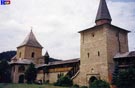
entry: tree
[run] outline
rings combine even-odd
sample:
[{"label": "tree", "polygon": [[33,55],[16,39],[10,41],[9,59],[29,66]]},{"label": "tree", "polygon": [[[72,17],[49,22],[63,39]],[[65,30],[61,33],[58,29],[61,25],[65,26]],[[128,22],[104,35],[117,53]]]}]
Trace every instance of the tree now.
[{"label": "tree", "polygon": [[110,88],[109,82],[108,84],[106,81],[100,80],[95,80],[95,81],[91,83],[90,88]]},{"label": "tree", "polygon": [[8,51],[0,53],[0,60],[3,60],[10,61],[12,57],[16,55],[16,51]]},{"label": "tree", "polygon": [[130,88],[135,88],[135,82],[134,84],[135,80],[135,68],[129,68],[128,70],[121,72],[119,72],[117,80],[117,83],[115,85],[119,88],[129,88],[130,85]]},{"label": "tree", "polygon": [[67,86],[65,87],[72,86],[73,85],[73,81],[67,76],[61,76],[54,85],[57,86]]},{"label": "tree", "polygon": [[113,75],[112,80],[112,84],[114,84],[114,86],[117,82],[118,75],[119,73],[119,69],[117,64],[116,63],[114,71],[112,75]]},{"label": "tree", "polygon": [[45,83],[49,83],[49,80],[45,80],[45,74],[48,74],[49,72],[49,67],[47,66],[46,65],[43,69],[44,74],[43,77],[43,82]]},{"label": "tree", "polygon": [[28,81],[26,82],[31,84],[32,82],[33,84],[37,76],[37,71],[34,64],[32,63],[31,63],[28,68],[25,72],[25,79]]},{"label": "tree", "polygon": [[7,83],[11,82],[11,70],[10,66],[7,61],[3,60],[0,62],[0,82],[3,83]]}]

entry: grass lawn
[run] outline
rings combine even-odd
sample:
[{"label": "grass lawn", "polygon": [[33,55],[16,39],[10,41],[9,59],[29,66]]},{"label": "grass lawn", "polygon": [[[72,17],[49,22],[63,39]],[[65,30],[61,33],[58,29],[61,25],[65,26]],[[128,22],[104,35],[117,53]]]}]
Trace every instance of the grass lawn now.
[{"label": "grass lawn", "polygon": [[51,85],[47,85],[46,83],[46,85],[42,85],[32,84],[9,84],[1,83],[0,86],[0,88],[69,88],[67,87],[59,87]]}]

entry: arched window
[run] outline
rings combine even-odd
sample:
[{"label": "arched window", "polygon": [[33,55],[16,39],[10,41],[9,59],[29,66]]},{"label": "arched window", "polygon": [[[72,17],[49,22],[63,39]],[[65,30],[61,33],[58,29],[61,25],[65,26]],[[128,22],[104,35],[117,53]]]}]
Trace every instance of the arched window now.
[{"label": "arched window", "polygon": [[35,54],[36,53],[32,52],[31,57],[34,58]]}]

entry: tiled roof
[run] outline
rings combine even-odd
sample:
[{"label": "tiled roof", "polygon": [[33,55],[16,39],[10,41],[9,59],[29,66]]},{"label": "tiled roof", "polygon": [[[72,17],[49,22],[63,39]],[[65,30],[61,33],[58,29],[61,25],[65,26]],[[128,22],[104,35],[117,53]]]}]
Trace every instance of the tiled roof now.
[{"label": "tiled roof", "polygon": [[35,36],[32,31],[31,29],[31,31],[25,39],[20,45],[19,47],[18,45],[18,48],[24,46],[30,46],[34,47],[43,48],[37,40]]},{"label": "tiled roof", "polygon": [[77,59],[66,60],[60,61],[50,62],[49,65],[56,65],[63,64],[72,63],[79,62],[81,60],[77,58]]},{"label": "tiled roof", "polygon": [[79,31],[79,33],[89,30],[91,30],[95,28],[102,27],[105,25],[108,25],[113,27],[117,30],[125,31],[126,32],[131,32],[127,30],[116,26],[108,23],[107,23],[100,25],[96,25],[90,28],[89,28]]},{"label": "tiled roof", "polygon": [[42,67],[47,66],[59,65],[71,63],[75,63],[80,61],[80,59],[78,58],[76,59],[67,60],[59,61],[49,62],[49,64],[45,64],[37,65],[36,68],[38,68]]},{"label": "tiled roof", "polygon": [[135,57],[135,51],[131,51],[131,52],[122,53],[118,53],[113,57],[116,58],[124,58],[131,57]]}]

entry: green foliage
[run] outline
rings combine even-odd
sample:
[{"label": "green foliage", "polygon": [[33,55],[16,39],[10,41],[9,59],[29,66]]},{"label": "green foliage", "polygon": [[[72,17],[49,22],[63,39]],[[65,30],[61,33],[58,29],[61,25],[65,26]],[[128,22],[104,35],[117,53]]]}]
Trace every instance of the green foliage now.
[{"label": "green foliage", "polygon": [[79,88],[89,88],[86,86],[82,86]]},{"label": "green foliage", "polygon": [[58,80],[59,78],[65,76],[63,75],[65,74],[61,73],[57,75]]},{"label": "green foliage", "polygon": [[8,51],[0,53],[0,60],[3,60],[10,61],[12,57],[16,55],[16,51]]},{"label": "green foliage", "polygon": [[11,82],[11,70],[10,66],[7,61],[3,60],[0,62],[0,82],[3,83],[7,83]]},{"label": "green foliage", "polygon": [[44,73],[49,73],[49,67],[44,67]]},{"label": "green foliage", "polygon": [[100,80],[95,80],[92,84],[91,82],[90,88],[110,88],[109,82],[108,84],[106,81]]},{"label": "green foliage", "polygon": [[117,81],[115,85],[119,88],[129,88],[129,84],[130,86],[130,88],[135,88],[135,82],[134,84],[135,80],[135,69],[133,68],[128,69],[127,71],[119,72],[118,77],[119,78],[116,78]]},{"label": "green foliage", "polygon": [[44,85],[31,84],[30,85],[28,84],[10,84],[12,83],[9,84],[5,83],[7,84],[3,83],[0,83],[0,88],[69,88],[67,87],[59,87],[51,85],[45,84],[47,85],[42,84]]},{"label": "green foliage", "polygon": [[79,88],[79,85],[75,84],[70,88]]},{"label": "green foliage", "polygon": [[25,78],[27,81],[27,83],[31,83],[29,84],[34,83],[35,80],[37,75],[37,71],[34,64],[32,63],[31,63],[25,73]]},{"label": "green foliage", "polygon": [[62,86],[66,87],[74,85],[73,84],[73,82],[69,77],[65,76],[61,76],[57,81],[57,82],[53,84],[56,86]]},{"label": "green foliage", "polygon": [[118,73],[119,75],[119,70],[118,65],[115,65],[115,68],[113,73],[112,84],[116,84],[117,83]]},{"label": "green foliage", "polygon": [[46,79],[45,84],[49,84],[49,80],[47,80]]}]

